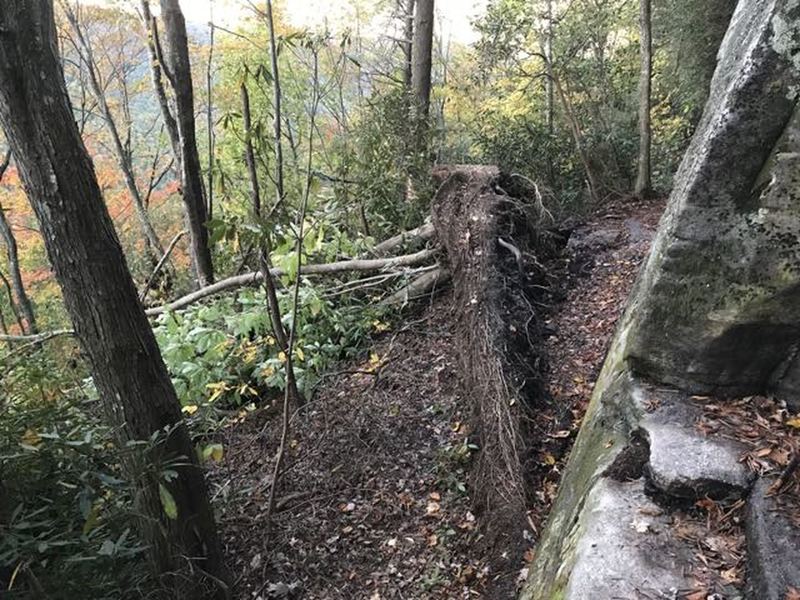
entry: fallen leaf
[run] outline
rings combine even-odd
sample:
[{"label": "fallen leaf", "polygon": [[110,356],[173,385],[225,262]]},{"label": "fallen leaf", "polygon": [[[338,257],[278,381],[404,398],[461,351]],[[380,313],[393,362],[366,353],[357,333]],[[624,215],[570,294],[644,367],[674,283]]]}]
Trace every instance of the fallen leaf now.
[{"label": "fallen leaf", "polygon": [[28,446],[34,447],[41,443],[42,438],[35,430],[31,429],[27,429],[21,438],[22,443]]},{"label": "fallen leaf", "polygon": [[426,508],[426,515],[431,516],[438,514],[440,510],[440,503],[433,501],[429,501]]},{"label": "fallen leaf", "polygon": [[534,560],[535,556],[535,550],[532,548],[530,548],[524,552],[523,558],[526,563],[530,563]]},{"label": "fallen leaf", "polygon": [[635,531],[639,533],[648,533],[651,529],[650,523],[648,520],[637,517],[635,517],[631,524]]}]

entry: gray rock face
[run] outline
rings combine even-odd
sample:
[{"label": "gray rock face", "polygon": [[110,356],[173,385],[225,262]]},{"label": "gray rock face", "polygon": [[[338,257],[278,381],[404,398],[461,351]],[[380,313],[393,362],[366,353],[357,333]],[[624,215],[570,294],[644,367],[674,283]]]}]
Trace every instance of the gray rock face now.
[{"label": "gray rock face", "polygon": [[794,112],[800,80],[797,51],[800,46],[800,4],[795,0],[750,0],[740,2],[720,54],[720,63],[703,120],[678,173],[672,197],[624,321],[628,333],[625,355],[637,371],[654,379],[699,391],[746,393],[761,391],[786,361],[800,337],[800,113]]},{"label": "gray rock face", "polygon": [[[741,0],[722,48],[707,110],[676,178],[675,189],[644,268],[603,367],[522,594],[523,600],[666,597],[672,587],[685,588],[679,568],[684,556],[669,538],[632,536],[629,526],[648,501],[642,494],[643,481],[620,483],[605,475],[627,470],[611,468],[623,454],[634,431],[646,430],[651,446],[645,473],[667,493],[682,495],[712,491],[746,489],[750,482],[738,463],[738,452],[724,443],[691,435],[693,420],[681,398],[696,392],[761,393],[770,387],[800,396],[800,111],[796,105],[800,84],[800,0]],[[668,397],[660,393],[662,383],[679,390]]]},{"label": "gray rock face", "polygon": [[770,484],[769,480],[760,480],[754,488],[749,501],[746,524],[748,555],[748,568],[751,597],[760,600],[784,600],[790,587],[800,590],[800,529],[792,525],[787,516],[777,509],[775,500],[767,495]]},{"label": "gray rock face", "polygon": [[680,425],[649,420],[642,424],[650,441],[650,456],[647,469],[650,480],[661,492],[674,497],[693,499],[708,497],[716,499],[744,495],[751,485],[753,477],[739,460],[744,448],[732,442],[705,437],[693,428]]},{"label": "gray rock face", "polygon": [[689,572],[691,550],[674,537],[671,531],[669,517],[664,516],[663,511],[645,496],[643,480],[623,483],[603,478],[589,493],[576,533],[580,537],[575,550],[576,559],[564,598],[570,600],[625,598],[651,597],[656,598],[674,598],[677,590],[689,588],[691,584],[683,574]]}]

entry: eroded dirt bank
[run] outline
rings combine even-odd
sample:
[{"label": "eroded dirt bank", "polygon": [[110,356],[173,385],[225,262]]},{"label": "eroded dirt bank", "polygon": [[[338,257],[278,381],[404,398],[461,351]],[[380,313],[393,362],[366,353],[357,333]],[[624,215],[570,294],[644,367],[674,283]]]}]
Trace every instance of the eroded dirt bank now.
[{"label": "eroded dirt bank", "polygon": [[[304,415],[294,419],[288,469],[282,482],[272,539],[266,539],[263,522],[280,423],[264,411],[225,430],[226,460],[213,472],[214,483],[221,487],[220,518],[226,549],[237,580],[237,598],[510,598],[524,577],[541,525],[557,488],[561,467],[570,447],[615,324],[657,222],[661,206],[627,203],[607,208],[573,231],[565,252],[545,265],[550,274],[549,289],[535,307],[544,341],[545,402],[537,406],[535,439],[531,438],[523,458],[527,488],[526,511],[515,523],[498,524],[491,513],[481,510],[481,494],[473,486],[479,434],[473,427],[475,413],[463,385],[463,300],[446,292],[391,331],[379,335],[369,353],[329,374]],[[518,542],[501,549],[495,528],[488,537],[486,525],[514,529],[502,533]]]}]

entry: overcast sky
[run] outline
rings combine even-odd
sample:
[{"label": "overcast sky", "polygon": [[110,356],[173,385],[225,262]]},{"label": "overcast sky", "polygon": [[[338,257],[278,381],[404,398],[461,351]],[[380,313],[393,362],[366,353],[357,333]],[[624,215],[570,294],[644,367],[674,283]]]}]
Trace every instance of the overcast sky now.
[{"label": "overcast sky", "polygon": [[[487,0],[436,0],[436,10],[439,17],[437,24],[441,29],[438,33],[457,41],[467,44],[475,41],[476,35],[470,23],[472,18],[484,10]],[[351,3],[346,0],[288,0],[287,5],[290,18],[296,26],[312,28],[323,24],[326,18],[331,23],[347,23]],[[215,12],[214,20],[225,26],[233,26],[241,11],[242,0],[214,0]],[[206,23],[209,19],[209,0],[180,0],[187,19],[199,23]]]}]

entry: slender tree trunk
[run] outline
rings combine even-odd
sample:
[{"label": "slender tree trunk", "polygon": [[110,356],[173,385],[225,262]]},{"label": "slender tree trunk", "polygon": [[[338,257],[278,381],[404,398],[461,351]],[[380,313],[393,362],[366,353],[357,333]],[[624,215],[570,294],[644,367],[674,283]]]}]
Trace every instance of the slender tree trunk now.
[{"label": "slender tree trunk", "polygon": [[282,119],[282,96],[279,71],[277,47],[273,16],[272,0],[267,0],[267,23],[269,31],[270,53],[273,87],[274,136],[275,166],[276,206],[284,201],[284,173],[281,117]]},{"label": "slender tree trunk", "polygon": [[18,249],[15,237],[1,205],[0,206],[0,235],[3,239],[6,250],[11,285],[16,301],[17,309],[24,321],[23,332],[28,335],[37,334],[38,330],[32,305],[24,287],[18,257]]},{"label": "slender tree trunk", "polygon": [[207,144],[208,148],[207,159],[207,189],[208,219],[213,219],[214,201],[214,176],[213,167],[215,140],[212,99],[213,89],[213,63],[215,36],[215,27],[213,21],[213,0],[210,0],[209,5],[210,14],[209,27],[209,37],[210,35],[206,80],[207,103],[206,110],[207,132]]},{"label": "slender tree trunk", "polygon": [[547,75],[545,79],[546,107],[546,123],[548,132],[552,137],[554,134],[554,119],[555,99],[553,79],[554,75],[553,70],[553,38],[554,34],[553,13],[553,0],[547,0],[546,11],[546,27],[544,45],[544,53],[546,61],[546,67]]},{"label": "slender tree trunk", "polygon": [[[276,38],[271,0],[267,0],[267,17],[269,33],[271,67],[272,65],[274,126],[276,161],[276,205],[282,203],[284,199],[283,159],[281,137],[282,97]],[[289,352],[289,339],[284,328],[276,289],[274,281],[269,272],[269,249],[271,244],[268,236],[261,250],[259,263],[263,276],[273,330],[277,341],[284,352]],[[288,392],[299,407],[304,401],[298,390],[293,368],[287,368],[287,386]],[[247,135],[248,142],[252,143],[252,135]],[[248,122],[247,129],[251,131],[251,126]],[[257,218],[261,219],[261,214],[257,214]]]},{"label": "slender tree trunk", "polygon": [[404,91],[410,97],[412,88],[413,68],[413,48],[414,26],[414,16],[415,0],[400,0],[400,6],[403,12],[404,24],[404,32],[402,46],[404,61]]},{"label": "slender tree trunk", "polygon": [[164,65],[161,54],[159,50],[160,46],[157,20],[153,17],[150,9],[149,0],[141,0],[140,4],[143,24],[147,35],[147,46],[150,62],[151,81],[157,98],[164,123],[170,140],[170,144],[177,169],[181,173],[181,149],[177,123],[172,113],[162,75],[162,69]]},{"label": "slender tree trunk", "polygon": [[191,239],[192,256],[198,283],[202,287],[213,282],[214,276],[211,252],[206,224],[208,219],[200,160],[197,145],[195,126],[194,99],[185,20],[179,4],[178,0],[160,0],[164,25],[168,44],[167,59],[172,78],[176,101],[178,130],[180,139],[181,155],[182,194],[187,216],[187,226]]},{"label": "slender tree trunk", "polygon": [[412,89],[418,115],[422,119],[427,119],[430,107],[432,60],[433,32],[434,22],[434,0],[417,0],[416,12],[414,19],[413,44],[412,51],[413,56],[412,83]]},{"label": "slender tree trunk", "polygon": [[[141,305],[95,175],[94,168],[75,123],[58,58],[53,3],[48,0],[4,0],[0,20],[0,120],[18,165],[21,178],[37,217],[49,259],[64,295],[64,302],[91,367],[94,380],[108,416],[120,436],[120,448],[130,440],[149,440],[155,432],[162,432],[162,441],[149,446],[146,460],[126,459],[125,465],[135,488],[135,510],[141,515],[140,526],[152,563],[172,598],[223,598],[227,589],[210,582],[224,582],[227,578],[203,475],[174,390],[149,323]],[[177,475],[168,480],[162,475],[166,464]]]},{"label": "slender tree trunk", "polygon": [[[16,306],[10,292],[9,297],[11,308],[15,313],[21,329],[24,334],[31,335],[38,334],[38,330],[32,304],[25,290],[18,258],[18,248],[14,234],[5,214],[3,206],[0,204],[0,234],[5,244],[11,283],[11,287],[16,298]],[[0,180],[1,182],[10,164],[12,151],[8,150],[0,167]]]},{"label": "slender tree trunk", "polygon": [[[9,331],[6,322],[5,315],[1,304],[0,306],[0,332],[5,336],[9,336]],[[6,522],[3,518],[3,512],[0,508],[0,523],[4,523]],[[10,349],[13,345],[12,342],[8,341],[7,344]],[[3,492],[2,487],[2,483],[0,481],[0,494],[4,493]],[[2,504],[2,496],[0,496],[0,504]]]},{"label": "slender tree trunk", "polygon": [[122,139],[113,114],[108,104],[94,57],[91,44],[85,36],[77,17],[70,4],[66,0],[62,0],[62,5],[66,16],[75,35],[79,53],[85,65],[90,87],[97,103],[109,134],[111,138],[118,165],[123,174],[126,187],[131,197],[144,239],[148,254],[153,264],[163,255],[164,250],[151,221],[141,193],[136,183],[132,157],[130,151]]},{"label": "slender tree trunk", "polygon": [[243,126],[243,130],[245,142],[245,158],[249,176],[251,201],[254,217],[260,219],[262,212],[262,208],[260,188],[257,171],[257,164],[252,139],[252,123],[250,102],[248,89],[246,83],[242,82],[240,88],[240,93],[242,108]]},{"label": "slender tree trunk", "polygon": [[651,169],[651,146],[652,142],[651,121],[652,54],[651,0],[640,0],[640,16],[641,64],[639,98],[639,148],[638,173],[635,188],[636,195],[640,197],[646,197],[650,195],[652,190]]},{"label": "slender tree trunk", "polygon": [[598,204],[600,200],[600,186],[586,150],[582,130],[575,114],[571,103],[558,76],[554,76],[553,80],[555,88],[561,102],[564,113],[570,125],[575,145],[584,168],[589,189],[590,196],[594,204]]},{"label": "slender tree trunk", "polygon": [[0,271],[0,279],[6,292],[8,302],[16,321],[20,331],[24,333],[26,329],[22,318],[19,311],[16,306],[15,303],[11,285],[2,271]]}]

